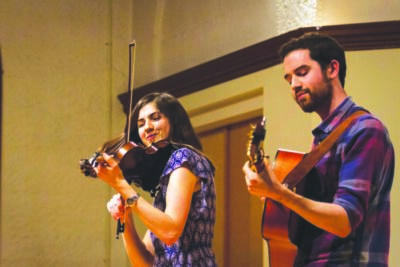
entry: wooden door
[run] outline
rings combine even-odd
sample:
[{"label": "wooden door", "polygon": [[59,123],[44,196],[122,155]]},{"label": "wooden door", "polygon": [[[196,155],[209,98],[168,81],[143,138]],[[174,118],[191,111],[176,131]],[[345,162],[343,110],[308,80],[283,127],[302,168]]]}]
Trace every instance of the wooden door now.
[{"label": "wooden door", "polygon": [[247,190],[242,169],[243,164],[247,161],[246,153],[251,125],[262,118],[256,118],[199,134],[205,152],[215,164],[217,169],[215,178],[217,194],[217,217],[214,240],[214,249],[219,265],[229,267],[256,266],[262,266],[262,249],[261,222],[263,203],[257,198],[249,194]]}]

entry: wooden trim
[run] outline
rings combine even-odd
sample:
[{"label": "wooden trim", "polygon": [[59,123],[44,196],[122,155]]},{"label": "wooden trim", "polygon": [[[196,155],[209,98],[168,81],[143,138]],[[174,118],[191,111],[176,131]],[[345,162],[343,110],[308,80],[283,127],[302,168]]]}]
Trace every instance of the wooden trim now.
[{"label": "wooden trim", "polygon": [[[177,97],[181,97],[236,78],[279,64],[280,60],[278,53],[280,46],[293,37],[297,37],[307,32],[316,31],[332,36],[341,43],[346,51],[367,50],[395,48],[400,48],[400,21],[388,21],[386,22],[379,22],[352,24],[324,26],[320,28],[312,27],[300,28],[287,33],[264,41],[191,68],[135,89],[134,92],[134,104],[142,97],[151,92],[168,89],[166,91]],[[117,95],[127,115],[129,108],[129,92]]]}]

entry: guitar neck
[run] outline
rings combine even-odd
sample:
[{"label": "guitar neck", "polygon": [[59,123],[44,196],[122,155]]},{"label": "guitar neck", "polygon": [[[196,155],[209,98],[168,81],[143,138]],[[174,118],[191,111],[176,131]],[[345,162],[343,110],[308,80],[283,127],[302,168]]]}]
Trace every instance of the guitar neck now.
[{"label": "guitar neck", "polygon": [[261,173],[265,168],[265,165],[263,160],[261,158],[261,161],[257,163],[254,163],[253,165],[257,173]]}]

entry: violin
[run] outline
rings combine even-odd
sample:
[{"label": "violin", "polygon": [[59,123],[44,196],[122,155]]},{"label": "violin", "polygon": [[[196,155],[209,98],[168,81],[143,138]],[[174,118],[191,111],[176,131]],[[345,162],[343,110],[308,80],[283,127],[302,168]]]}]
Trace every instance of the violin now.
[{"label": "violin", "polygon": [[[133,183],[137,186],[150,193],[153,198],[159,188],[159,181],[165,166],[173,151],[174,151],[179,147],[165,140],[161,140],[146,147],[131,141],[123,145],[118,150],[117,148],[115,155],[111,154],[117,162],[123,173],[124,178],[128,181],[129,184]],[[96,151],[89,159],[80,159],[80,167],[82,172],[85,176],[89,176],[93,178],[97,178],[97,175],[94,169],[100,164],[105,164],[100,151]],[[116,239],[119,239],[119,234],[124,232],[125,224],[120,221],[122,220],[118,218],[116,234]],[[107,145],[112,144],[115,150],[115,144],[108,142]],[[105,149],[104,152],[111,153]]]},{"label": "violin", "polygon": [[161,140],[146,147],[141,144],[136,144],[135,142],[131,141],[121,145],[121,141],[117,138],[103,146],[107,147],[97,151],[89,158],[80,160],[80,168],[82,173],[86,176],[97,178],[97,175],[94,169],[100,164],[104,164],[101,154],[106,153],[110,154],[116,161],[128,183],[133,183],[137,186],[150,193],[154,197],[157,190],[158,189],[159,179],[166,164],[171,154],[180,147],[165,140]]}]

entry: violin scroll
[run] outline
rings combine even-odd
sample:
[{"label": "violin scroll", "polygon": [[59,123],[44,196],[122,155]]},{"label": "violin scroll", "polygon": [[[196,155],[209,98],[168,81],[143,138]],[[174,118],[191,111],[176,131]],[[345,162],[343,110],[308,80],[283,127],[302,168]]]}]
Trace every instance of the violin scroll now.
[{"label": "violin scroll", "polygon": [[98,163],[97,159],[100,155],[100,153],[99,152],[95,152],[92,156],[87,159],[81,159],[79,163],[80,165],[81,172],[86,176],[94,178],[97,178],[97,175],[94,169],[94,168],[98,166],[99,162]]},{"label": "violin scroll", "polygon": [[101,163],[99,162],[105,162],[102,159],[101,155],[102,153],[106,153],[112,155],[116,153],[124,146],[125,142],[125,134],[122,134],[106,142],[94,153],[87,159],[81,159],[79,163],[80,165],[81,172],[86,176],[88,176],[93,178],[97,178],[97,175],[94,169],[95,168]]}]

